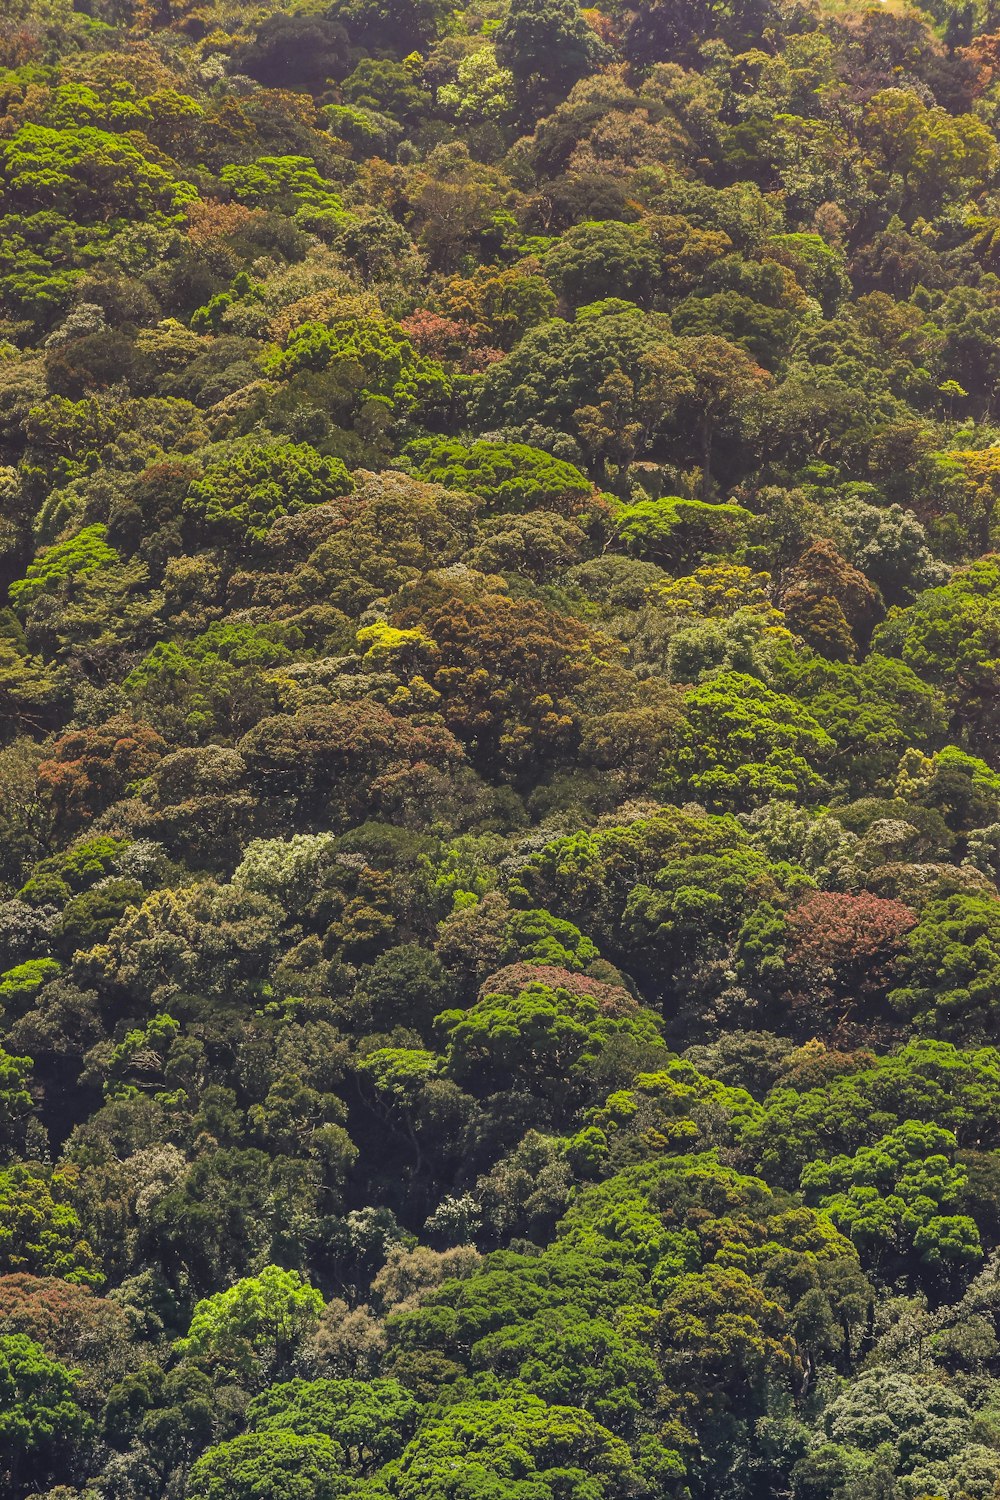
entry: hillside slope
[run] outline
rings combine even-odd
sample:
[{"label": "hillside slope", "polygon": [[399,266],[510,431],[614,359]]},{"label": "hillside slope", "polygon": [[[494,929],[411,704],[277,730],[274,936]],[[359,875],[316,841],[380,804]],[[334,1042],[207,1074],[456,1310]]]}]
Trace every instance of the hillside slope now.
[{"label": "hillside slope", "polygon": [[992,1],[846,4],[825,0],[472,0],[336,0],[329,6],[204,0],[7,0],[0,22],[0,1500],[1000,1500],[1000,549],[1000,15]]}]

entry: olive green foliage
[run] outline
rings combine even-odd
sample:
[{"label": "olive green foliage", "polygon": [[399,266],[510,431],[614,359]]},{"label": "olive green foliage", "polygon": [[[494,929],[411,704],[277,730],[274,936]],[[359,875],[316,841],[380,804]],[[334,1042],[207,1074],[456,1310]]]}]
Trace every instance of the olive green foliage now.
[{"label": "olive green foliage", "polygon": [[360,0],[251,6],[228,0],[8,0],[0,20],[0,1495],[3,1500],[998,1500],[1000,1475],[1000,49],[992,4],[769,0]]},{"label": "olive green foliage", "polygon": [[308,445],[247,443],[214,461],[192,486],[185,501],[185,510],[197,519],[208,533],[237,544],[264,538],[275,520],[311,505],[320,504],[350,490],[353,485],[343,464],[338,459],[324,458]]}]

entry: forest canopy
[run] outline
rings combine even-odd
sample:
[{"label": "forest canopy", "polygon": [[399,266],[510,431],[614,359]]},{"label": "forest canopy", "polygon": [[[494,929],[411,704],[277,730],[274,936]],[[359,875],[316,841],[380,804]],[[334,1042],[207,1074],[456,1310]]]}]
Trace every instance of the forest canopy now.
[{"label": "forest canopy", "polygon": [[7,0],[0,16],[0,1500],[1000,1500],[1000,9],[990,0],[198,0]]}]

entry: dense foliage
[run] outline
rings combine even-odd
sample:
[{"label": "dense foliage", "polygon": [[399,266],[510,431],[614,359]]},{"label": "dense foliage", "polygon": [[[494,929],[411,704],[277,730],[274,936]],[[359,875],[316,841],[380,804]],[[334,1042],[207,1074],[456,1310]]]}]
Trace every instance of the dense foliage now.
[{"label": "dense foliage", "polygon": [[470,0],[8,0],[0,9],[0,1500],[1000,1500],[1000,10],[978,0]]}]

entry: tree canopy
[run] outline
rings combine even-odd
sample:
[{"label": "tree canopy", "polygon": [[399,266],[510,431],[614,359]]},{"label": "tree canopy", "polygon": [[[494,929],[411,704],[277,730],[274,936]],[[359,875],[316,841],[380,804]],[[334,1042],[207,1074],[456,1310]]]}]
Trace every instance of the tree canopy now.
[{"label": "tree canopy", "polygon": [[999,1500],[1000,1459],[1000,12],[992,0],[321,0],[6,0],[0,16],[0,1500]]}]

